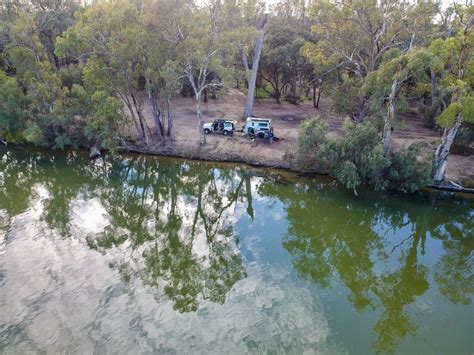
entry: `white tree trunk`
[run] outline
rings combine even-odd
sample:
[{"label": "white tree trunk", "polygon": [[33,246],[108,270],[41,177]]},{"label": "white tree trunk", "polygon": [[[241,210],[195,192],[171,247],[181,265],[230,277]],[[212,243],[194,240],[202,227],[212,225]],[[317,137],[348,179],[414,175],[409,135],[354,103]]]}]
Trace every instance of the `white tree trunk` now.
[{"label": "white tree trunk", "polygon": [[153,94],[149,89],[148,94],[148,96],[150,104],[152,108],[152,113],[154,120],[156,130],[158,138],[158,140],[162,140],[164,135],[163,128],[163,127],[161,123],[161,110],[159,109],[157,101]]},{"label": "white tree trunk", "polygon": [[387,112],[384,118],[384,124],[382,136],[382,141],[384,149],[384,152],[386,156],[390,153],[390,146],[392,131],[392,126],[395,115],[396,97],[398,86],[397,80],[394,80],[392,84],[387,107]]},{"label": "white tree trunk", "polygon": [[437,148],[435,154],[434,162],[435,166],[434,181],[439,182],[443,180],[445,174],[449,153],[453,142],[462,124],[462,116],[458,115],[455,120],[455,124],[453,126],[444,129],[442,139],[440,144]]},{"label": "white tree trunk", "polygon": [[204,124],[202,112],[202,105],[201,107],[202,101],[201,94],[199,93],[197,94],[196,95],[196,108],[199,130],[200,141],[200,145],[202,146],[206,145],[206,136],[204,132],[203,126]]},{"label": "white tree trunk", "polygon": [[253,59],[251,75],[249,82],[248,92],[247,97],[246,105],[244,113],[245,118],[252,116],[255,91],[256,82],[259,64],[261,53],[263,47],[265,31],[265,26],[260,32],[260,34],[256,42],[255,50],[255,54]]}]

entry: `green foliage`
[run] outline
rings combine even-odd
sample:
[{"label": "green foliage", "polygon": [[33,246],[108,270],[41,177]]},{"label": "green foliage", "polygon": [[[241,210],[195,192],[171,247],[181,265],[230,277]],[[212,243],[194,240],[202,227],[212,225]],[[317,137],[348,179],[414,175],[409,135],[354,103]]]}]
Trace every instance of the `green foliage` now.
[{"label": "green foliage", "polygon": [[386,178],[388,181],[388,188],[392,188],[406,192],[411,192],[416,191],[421,187],[429,185],[431,182],[432,167],[430,161],[423,161],[419,162],[418,159],[420,152],[420,147],[413,145],[406,149],[392,153],[390,165],[386,172]]},{"label": "green foliage", "polygon": [[65,134],[60,134],[58,135],[57,135],[54,141],[54,145],[53,148],[63,150],[66,146],[70,146],[72,143],[71,139]]},{"label": "green foliage", "polygon": [[15,77],[6,77],[6,73],[0,70],[0,132],[9,132],[14,134],[23,128],[25,118],[23,110],[26,104],[26,99]]},{"label": "green foliage", "polygon": [[268,99],[270,96],[268,89],[269,88],[261,88],[257,87],[255,90],[255,98],[262,100],[264,99]]},{"label": "green foliage", "polygon": [[330,139],[326,145],[319,152],[318,157],[328,165],[332,175],[342,183],[349,189],[354,189],[361,184],[367,184],[372,186],[377,189],[383,189],[387,186],[380,173],[389,166],[389,162],[384,156],[383,148],[380,143],[377,130],[371,123],[356,124],[346,121],[344,125],[341,138],[337,139]]},{"label": "green foliage", "polygon": [[473,42],[474,36],[470,30],[459,31],[459,33],[455,36],[450,37],[445,40],[441,39],[437,39],[431,43],[428,49],[435,59],[435,62],[432,67],[437,76],[438,96],[448,103],[443,111],[436,120],[437,124],[444,128],[448,128],[454,125],[455,119],[459,114],[464,122],[474,122],[474,96],[473,92],[474,88],[474,47]]},{"label": "green foliage", "polygon": [[83,78],[82,80],[83,73],[83,69],[81,65],[72,64],[67,66],[61,67],[58,72],[61,81],[61,85],[70,89],[76,84],[79,85],[83,85]]},{"label": "green foliage", "polygon": [[458,116],[461,111],[461,104],[457,102],[453,102],[438,116],[437,121],[438,124],[443,127],[449,127],[453,125],[457,116]]},{"label": "green foliage", "polygon": [[[397,126],[396,116],[415,101],[437,126],[450,129],[455,121],[466,123],[474,121],[474,63],[473,34],[469,22],[473,7],[456,4],[442,25],[435,18],[438,4],[431,2],[396,2],[390,5],[367,0],[353,2],[328,0],[311,2],[311,11],[300,1],[280,1],[267,11],[264,1],[211,1],[207,7],[196,1],[97,1],[80,6],[71,1],[42,1],[40,7],[33,2],[10,2],[8,13],[0,9],[1,70],[0,75],[0,133],[50,147],[99,144],[104,148],[115,149],[126,117],[121,110],[127,110],[141,140],[146,144],[159,135],[164,143],[165,126],[172,127],[171,100],[187,83],[200,103],[204,90],[225,89],[232,80],[243,82],[248,74],[244,69],[252,66],[256,38],[264,33],[265,39],[258,72],[256,97],[263,99],[272,96],[279,102],[284,98],[295,104],[307,100],[311,89],[330,95],[336,111],[352,115],[355,121],[372,120],[372,124],[358,126],[346,123],[341,138],[326,138],[327,126],[316,118],[302,124],[297,152],[306,165],[327,170],[351,189],[365,183],[379,189],[395,187],[411,191],[425,176],[417,164],[414,148],[389,154],[387,148],[390,135],[384,134],[385,157],[381,157],[380,130]],[[145,100],[149,101],[156,128],[154,133],[146,126]],[[202,109],[199,104],[197,111],[202,122]]]},{"label": "green foliage", "polygon": [[395,189],[407,192],[412,192],[429,183],[431,171],[431,166],[425,162],[418,162],[419,151],[417,147],[413,146],[405,150],[393,153],[387,158],[384,154],[384,150],[379,138],[378,131],[374,125],[369,122],[357,124],[347,121],[344,125],[341,138],[327,138],[327,125],[316,117],[304,122],[301,127],[298,142],[298,155],[302,165],[306,165],[320,171],[326,168],[332,176],[343,184],[346,188],[355,190],[358,186],[363,184],[368,185],[377,190]]},{"label": "green foliage", "polygon": [[261,58],[259,67],[260,75],[271,87],[271,94],[279,103],[284,89],[288,84],[293,83],[292,90],[296,89],[294,83],[304,64],[306,58],[301,55],[301,49],[304,45],[304,41],[299,32],[292,19],[278,18],[274,18],[270,24],[266,34],[266,46]]},{"label": "green foliage", "polygon": [[93,112],[92,116],[85,128],[86,137],[93,141],[99,141],[102,148],[112,150],[116,147],[119,136],[119,126],[123,118],[122,111],[122,106],[120,102],[103,91],[97,91],[91,97]]},{"label": "green foliage", "polygon": [[43,133],[41,128],[37,123],[33,121],[29,121],[28,123],[27,121],[26,129],[24,133],[24,137],[26,141],[31,143],[40,144],[42,143]]},{"label": "green foliage", "polygon": [[316,157],[320,146],[322,146],[326,141],[326,139],[328,124],[316,116],[303,121],[299,128],[298,143],[298,154],[300,163],[305,167],[309,168],[312,165],[316,165],[317,161]]},{"label": "green foliage", "polygon": [[[270,96],[273,90],[270,84],[268,84],[262,87],[256,87],[255,92],[255,98],[261,100],[267,99],[271,97]],[[243,91],[244,95],[247,95],[248,91],[245,87],[242,91]]]},{"label": "green foliage", "polygon": [[474,123],[474,93],[471,92],[468,96],[463,97],[461,100],[461,108],[460,112],[463,118],[464,118],[464,122],[469,123]]}]

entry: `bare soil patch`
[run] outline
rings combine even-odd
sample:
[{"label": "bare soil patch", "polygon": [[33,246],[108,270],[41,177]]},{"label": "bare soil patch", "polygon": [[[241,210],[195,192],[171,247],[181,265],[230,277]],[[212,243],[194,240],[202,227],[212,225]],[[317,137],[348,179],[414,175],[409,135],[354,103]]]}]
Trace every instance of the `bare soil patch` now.
[{"label": "bare soil patch", "polygon": [[[335,113],[331,108],[331,102],[329,98],[322,96],[319,109],[314,109],[311,102],[295,105],[285,102],[280,105],[271,99],[263,100],[256,100],[254,106],[254,115],[258,117],[271,118],[275,134],[278,139],[271,144],[265,139],[257,139],[253,142],[248,138],[237,132],[231,137],[211,133],[207,137],[207,145],[202,148],[199,144],[198,125],[196,115],[194,98],[186,98],[178,95],[172,102],[173,108],[175,135],[172,143],[163,146],[157,143],[149,147],[132,147],[137,151],[153,154],[170,155],[202,160],[244,162],[250,164],[291,169],[295,170],[294,158],[299,126],[306,118],[317,115],[328,123],[330,134],[338,135],[344,122],[344,117]],[[423,118],[413,112],[400,116],[402,124],[394,129],[393,144],[395,149],[415,143],[422,143],[424,155],[430,156],[439,142],[442,133],[431,130],[426,124]],[[245,94],[232,88],[228,94],[217,99],[209,99],[207,103],[203,103],[203,111],[206,122],[211,122],[217,118],[224,118],[238,121],[237,127],[241,128],[244,124],[243,112],[245,104]],[[474,186],[474,156],[450,155],[447,171],[447,179],[455,181],[466,186]],[[147,100],[145,100],[144,112],[149,128],[154,131],[153,118]],[[130,135],[137,136],[130,126]]]}]

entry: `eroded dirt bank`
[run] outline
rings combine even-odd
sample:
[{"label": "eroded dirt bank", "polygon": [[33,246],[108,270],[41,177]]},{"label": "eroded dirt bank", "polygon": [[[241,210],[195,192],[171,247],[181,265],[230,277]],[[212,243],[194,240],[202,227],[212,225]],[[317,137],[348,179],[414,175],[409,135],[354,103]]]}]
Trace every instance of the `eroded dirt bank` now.
[{"label": "eroded dirt bank", "polygon": [[[297,141],[299,124],[305,119],[312,116],[318,115],[329,124],[329,134],[338,135],[344,122],[344,117],[333,112],[330,106],[330,100],[322,97],[320,109],[313,108],[311,102],[298,105],[286,103],[279,105],[272,99],[255,101],[254,115],[260,117],[271,118],[277,140],[271,144],[266,140],[260,140],[252,141],[238,132],[232,137],[215,134],[207,135],[207,146],[199,146],[198,129],[194,99],[177,96],[173,102],[173,109],[175,134],[173,140],[164,145],[157,143],[150,146],[131,145],[127,149],[133,152],[170,156],[212,161],[238,162],[261,166],[289,169],[299,171],[295,161],[295,149]],[[394,129],[393,144],[395,148],[409,145],[413,143],[421,142],[423,147],[423,155],[430,156],[440,141],[441,133],[428,128],[421,117],[410,114],[402,117],[401,124]],[[205,121],[210,122],[216,118],[226,118],[238,121],[238,129],[245,123],[242,115],[246,97],[239,91],[232,89],[229,94],[216,100],[209,99],[207,103],[203,104]],[[465,186],[474,187],[474,155],[464,156],[452,154],[449,159],[446,178]],[[145,100],[144,112],[151,130],[153,130],[153,120],[150,108]],[[136,135],[131,126],[128,133],[132,137]]]}]

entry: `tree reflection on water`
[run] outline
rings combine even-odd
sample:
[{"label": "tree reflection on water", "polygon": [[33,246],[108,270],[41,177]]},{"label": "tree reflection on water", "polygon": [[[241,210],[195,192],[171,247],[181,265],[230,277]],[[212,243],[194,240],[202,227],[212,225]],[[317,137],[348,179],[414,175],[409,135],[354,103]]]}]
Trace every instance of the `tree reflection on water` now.
[{"label": "tree reflection on water", "polygon": [[[288,222],[288,232],[283,244],[293,257],[293,264],[300,274],[325,288],[331,287],[331,282],[342,282],[349,291],[348,298],[356,310],[372,309],[380,311],[380,317],[373,327],[378,336],[373,346],[376,352],[394,352],[406,335],[415,333],[417,328],[405,308],[434,285],[430,282],[429,274],[433,273],[440,292],[451,302],[470,303],[474,287],[472,255],[474,248],[474,213],[466,201],[449,199],[437,201],[435,196],[411,200],[406,196],[383,195],[383,199],[361,197],[357,198],[326,188],[316,191],[311,184],[302,184],[290,187],[272,184],[261,185],[259,193],[275,197],[285,202]],[[419,257],[425,255],[426,241],[428,237],[439,239],[443,245],[443,254],[432,268],[423,264]]]},{"label": "tree reflection on water", "polygon": [[[227,294],[246,274],[235,226],[241,212],[246,211],[251,221],[260,217],[254,210],[254,204],[270,204],[276,201],[285,207],[287,230],[282,244],[292,257],[292,263],[301,276],[328,290],[336,283],[344,285],[348,291],[348,300],[356,311],[373,310],[379,315],[373,326],[376,336],[373,346],[376,352],[394,352],[407,335],[417,333],[417,325],[408,307],[431,288],[437,287],[442,295],[452,303],[469,304],[474,290],[473,262],[474,238],[474,210],[471,202],[428,195],[420,197],[365,193],[356,198],[335,187],[327,186],[320,188],[312,182],[282,184],[267,176],[259,178],[260,184],[257,189],[253,173],[240,168],[220,168],[207,164],[130,156],[121,160],[87,163],[83,156],[73,152],[54,154],[37,151],[22,153],[3,150],[0,154],[0,233],[6,231],[12,217],[27,209],[34,198],[35,186],[42,186],[48,193],[41,217],[49,227],[65,238],[72,237],[84,242],[91,248],[112,257],[112,265],[127,283],[141,282],[156,290],[156,297],[166,296],[180,313],[196,311],[203,300],[224,304]],[[426,250],[439,244],[440,250]],[[435,260],[430,261],[426,254],[435,255]]]},{"label": "tree reflection on water", "polygon": [[[233,229],[233,210],[238,199],[250,195],[248,177],[243,176],[234,170],[218,170],[194,163],[161,163],[156,160],[135,157],[109,163],[99,160],[92,164],[84,164],[84,157],[69,153],[52,155],[39,153],[25,156],[21,166],[14,164],[15,157],[10,153],[4,154],[0,164],[4,183],[0,191],[0,197],[5,203],[0,204],[11,216],[27,208],[36,184],[42,184],[49,192],[42,218],[52,228],[65,237],[70,236],[86,240],[88,245],[96,250],[113,254],[115,258],[113,265],[118,268],[126,281],[137,279],[153,287],[160,288],[174,303],[174,308],[182,312],[195,311],[201,300],[208,299],[214,302],[223,303],[227,293],[238,280],[245,276],[245,270],[238,248],[238,240]],[[80,225],[90,221],[84,220],[74,222],[77,212],[72,210],[79,200],[82,206],[91,207],[91,199],[98,199],[99,207],[105,211],[106,227],[99,230],[86,233]]]}]

